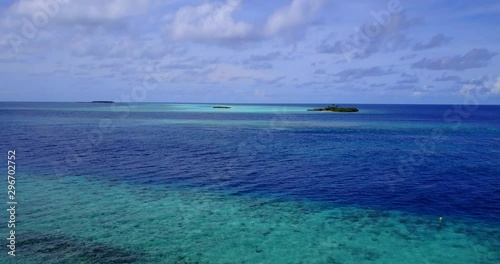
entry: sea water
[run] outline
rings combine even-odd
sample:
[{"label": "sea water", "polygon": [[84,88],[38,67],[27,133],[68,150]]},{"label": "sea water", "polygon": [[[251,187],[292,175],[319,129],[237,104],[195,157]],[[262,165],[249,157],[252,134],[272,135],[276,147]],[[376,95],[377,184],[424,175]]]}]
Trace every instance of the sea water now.
[{"label": "sea water", "polygon": [[[9,257],[6,238],[0,262],[25,263],[499,263],[500,256],[500,106],[480,106],[475,109],[441,105],[353,105],[361,110],[357,113],[322,113],[306,111],[322,105],[228,105],[232,109],[215,109],[209,104],[144,104],[0,103],[2,152],[16,149],[16,214],[16,257]],[[7,211],[0,232],[8,238]],[[7,183],[6,178],[2,186],[7,203]]]}]

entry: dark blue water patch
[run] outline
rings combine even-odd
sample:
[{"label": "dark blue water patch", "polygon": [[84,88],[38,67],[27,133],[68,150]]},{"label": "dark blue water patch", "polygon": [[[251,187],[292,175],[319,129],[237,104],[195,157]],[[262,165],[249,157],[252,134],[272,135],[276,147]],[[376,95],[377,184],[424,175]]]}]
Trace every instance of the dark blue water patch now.
[{"label": "dark blue water patch", "polygon": [[[452,106],[366,106],[381,113],[358,115],[291,114],[286,116],[288,120],[329,123],[338,121],[357,122],[357,127],[296,127],[289,129],[271,129],[267,127],[204,125],[189,125],[135,124],[137,119],[159,120],[163,118],[174,119],[271,121],[274,115],[249,113],[218,114],[189,112],[131,113],[126,126],[116,126],[113,131],[102,134],[102,138],[89,132],[98,127],[99,121],[105,118],[119,118],[118,113],[100,112],[4,109],[0,111],[1,135],[10,146],[18,149],[20,166],[27,172],[37,172],[40,176],[61,177],[68,175],[89,175],[140,184],[175,184],[228,192],[240,195],[256,193],[369,207],[404,210],[410,212],[456,216],[499,221],[500,217],[500,152],[499,127],[500,107],[482,106],[455,129],[442,119],[443,113]],[[431,136],[436,128],[441,130],[443,138],[434,141]],[[377,122],[383,122],[385,126],[376,126]]]},{"label": "dark blue water patch", "polygon": [[18,253],[21,260],[29,260],[35,263],[125,263],[135,263],[146,257],[145,253],[140,250],[125,249],[96,242],[86,239],[35,232],[25,232],[18,236],[17,246],[22,249],[22,253]]}]

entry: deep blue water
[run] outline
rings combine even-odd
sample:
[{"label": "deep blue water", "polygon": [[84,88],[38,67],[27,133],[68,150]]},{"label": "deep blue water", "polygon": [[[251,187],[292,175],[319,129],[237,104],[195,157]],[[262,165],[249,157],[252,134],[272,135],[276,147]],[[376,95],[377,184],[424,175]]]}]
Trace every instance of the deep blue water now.
[{"label": "deep blue water", "polygon": [[20,172],[40,177],[86,176],[145,185],[170,185],[219,191],[236,195],[278,196],[284,199],[307,200],[369,208],[393,209],[405,212],[468,218],[500,223],[500,106],[480,106],[475,109],[444,105],[354,105],[362,111],[352,114],[318,113],[299,112],[296,108],[310,108],[316,105],[257,105],[265,111],[211,112],[210,107],[188,105],[180,110],[161,104],[142,104],[128,112],[111,110],[107,105],[60,103],[0,103],[0,122],[3,153],[9,148],[17,149]]}]

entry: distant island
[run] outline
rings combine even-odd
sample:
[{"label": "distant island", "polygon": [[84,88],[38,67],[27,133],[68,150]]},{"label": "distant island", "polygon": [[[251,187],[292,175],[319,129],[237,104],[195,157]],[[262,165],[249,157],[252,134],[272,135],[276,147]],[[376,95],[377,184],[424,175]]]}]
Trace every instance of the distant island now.
[{"label": "distant island", "polygon": [[93,101],[90,103],[101,103],[112,104],[116,102],[112,101]]},{"label": "distant island", "polygon": [[338,105],[333,104],[324,108],[319,108],[309,109],[306,111],[320,111],[337,112],[356,112],[360,111],[356,108],[351,107],[347,108],[341,107]]},{"label": "distant island", "polygon": [[212,108],[221,109],[231,109],[231,107],[227,106],[215,106]]}]

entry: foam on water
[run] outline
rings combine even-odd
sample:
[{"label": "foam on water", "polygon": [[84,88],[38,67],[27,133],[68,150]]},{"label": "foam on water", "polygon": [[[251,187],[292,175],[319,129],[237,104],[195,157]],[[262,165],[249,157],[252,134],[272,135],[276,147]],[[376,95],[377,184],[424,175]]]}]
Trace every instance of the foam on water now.
[{"label": "foam on water", "polygon": [[[439,224],[438,215],[416,215],[394,211],[382,211],[343,206],[326,205],[312,202],[279,200],[268,197],[235,196],[222,193],[168,186],[134,185],[130,183],[113,181],[98,177],[40,177],[29,175],[18,176],[19,199],[18,220],[18,263],[78,263],[82,262],[103,263],[378,263],[499,263],[500,234],[497,227],[476,221],[472,223],[461,219],[445,218],[443,225]],[[0,261],[7,264],[7,255],[2,253]]]}]

